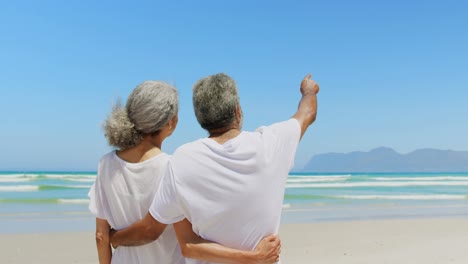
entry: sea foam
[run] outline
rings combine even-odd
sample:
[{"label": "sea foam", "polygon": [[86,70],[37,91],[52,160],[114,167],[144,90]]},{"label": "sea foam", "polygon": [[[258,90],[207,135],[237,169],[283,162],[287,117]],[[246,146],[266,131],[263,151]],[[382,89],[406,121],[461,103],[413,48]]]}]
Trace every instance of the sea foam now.
[{"label": "sea foam", "polygon": [[33,185],[16,185],[12,186],[0,186],[0,192],[24,192],[37,191],[39,190],[39,186]]},{"label": "sea foam", "polygon": [[391,200],[461,200],[468,199],[468,195],[448,195],[444,194],[434,195],[423,195],[415,194],[413,195],[348,195],[334,196],[337,198],[351,199],[368,200],[378,199]]},{"label": "sea foam", "polygon": [[32,180],[33,179],[23,178],[4,178],[0,177],[0,183],[4,183],[19,182],[27,182]]},{"label": "sea foam", "polygon": [[88,199],[57,199],[58,203],[67,204],[89,204],[90,200]]},{"label": "sea foam", "polygon": [[344,181],[348,178],[344,177],[325,178],[314,178],[310,177],[312,178],[292,178],[294,179],[288,178],[287,181],[288,183],[292,183],[309,182],[331,182]]},{"label": "sea foam", "polygon": [[361,187],[391,187],[414,186],[468,186],[468,181],[414,181],[412,182],[365,182],[343,183],[317,183],[291,184],[287,184],[285,188],[338,188]]},{"label": "sea foam", "polygon": [[456,176],[440,176],[436,177],[378,177],[372,178],[378,181],[445,181],[443,180],[452,181],[468,181],[468,177]]}]

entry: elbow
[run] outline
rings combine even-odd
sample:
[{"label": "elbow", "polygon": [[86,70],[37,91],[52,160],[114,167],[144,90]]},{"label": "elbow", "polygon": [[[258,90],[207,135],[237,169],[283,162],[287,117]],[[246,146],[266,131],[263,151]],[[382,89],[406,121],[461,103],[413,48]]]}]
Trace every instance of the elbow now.
[{"label": "elbow", "polygon": [[190,252],[187,247],[186,245],[180,245],[182,255],[186,258],[190,258]]},{"label": "elbow", "polygon": [[307,115],[306,119],[308,124],[306,125],[310,125],[315,122],[317,115],[317,111],[313,111],[311,110],[307,112],[306,117]]},{"label": "elbow", "polygon": [[317,115],[317,112],[315,111],[311,113],[311,123],[314,123],[316,119]]},{"label": "elbow", "polygon": [[142,219],[139,223],[139,230],[140,234],[142,232],[147,244],[148,243],[157,240],[161,234],[162,234],[165,229],[167,225],[159,222],[155,219],[154,219],[150,213],[147,213],[147,214],[144,219]]},{"label": "elbow", "polygon": [[110,241],[109,238],[109,234],[104,232],[98,231],[96,231],[95,236],[96,244],[99,245],[108,245]]},{"label": "elbow", "polygon": [[193,249],[192,251],[192,246],[191,244],[181,243],[180,246],[182,255],[186,258],[197,258],[194,253],[196,252]]},{"label": "elbow", "polygon": [[162,233],[163,230],[158,229],[153,226],[146,226],[144,233],[146,234],[146,239],[149,243],[150,242],[157,240]]}]

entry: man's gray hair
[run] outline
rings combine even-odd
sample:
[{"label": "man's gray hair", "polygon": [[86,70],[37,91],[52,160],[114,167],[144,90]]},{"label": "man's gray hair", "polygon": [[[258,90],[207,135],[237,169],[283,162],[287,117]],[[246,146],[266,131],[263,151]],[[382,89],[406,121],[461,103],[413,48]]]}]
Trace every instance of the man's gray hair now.
[{"label": "man's gray hair", "polygon": [[136,87],[129,96],[125,108],[119,102],[114,106],[112,111],[104,123],[104,132],[109,144],[120,149],[127,149],[138,145],[146,134],[153,134],[158,132],[178,113],[178,97],[176,89],[172,86],[166,83],[159,81],[145,81]]},{"label": "man's gray hair", "polygon": [[210,130],[227,127],[233,123],[236,119],[236,108],[239,103],[239,97],[235,81],[227,75],[223,73],[212,75],[199,80],[193,87],[193,104],[195,113],[198,121],[203,128],[209,131]]}]

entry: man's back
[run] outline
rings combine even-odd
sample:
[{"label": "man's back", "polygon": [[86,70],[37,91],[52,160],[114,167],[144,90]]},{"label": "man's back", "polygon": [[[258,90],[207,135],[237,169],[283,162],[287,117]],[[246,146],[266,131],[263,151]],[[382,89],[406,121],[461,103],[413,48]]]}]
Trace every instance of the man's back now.
[{"label": "man's back", "polygon": [[155,218],[163,222],[173,222],[186,217],[192,223],[194,231],[204,238],[230,247],[248,250],[253,250],[261,237],[278,232],[284,193],[284,189],[287,176],[292,166],[297,146],[301,133],[301,127],[295,118],[290,120],[259,129],[255,132],[243,132],[236,137],[224,143],[220,144],[209,138],[204,138],[180,147],[174,154],[170,162],[170,167],[164,179],[163,187],[157,195],[150,211]]}]

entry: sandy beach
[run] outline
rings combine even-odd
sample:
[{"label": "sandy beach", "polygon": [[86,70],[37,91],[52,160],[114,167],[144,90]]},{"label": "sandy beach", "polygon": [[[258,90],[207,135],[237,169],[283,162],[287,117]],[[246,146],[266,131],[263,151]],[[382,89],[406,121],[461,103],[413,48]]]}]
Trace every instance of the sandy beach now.
[{"label": "sandy beach", "polygon": [[[468,264],[468,218],[439,218],[437,219],[414,219],[380,220],[337,222],[325,222],[302,224],[285,224],[281,226],[280,234],[282,239],[282,262],[286,264],[312,263],[353,264],[377,263],[382,264],[388,263],[429,264]],[[1,250],[0,263],[6,264],[25,263],[76,263],[85,264],[98,263],[95,249],[93,232],[68,232],[66,233],[5,234],[1,234],[0,246]]]},{"label": "sandy beach", "polygon": [[304,224],[283,225],[280,234],[283,242],[282,259],[285,264],[313,263],[324,264],[365,264],[370,263],[387,264],[423,264],[468,263],[468,218],[461,218],[457,219],[426,219],[404,220],[383,220],[344,222],[331,222]]}]

